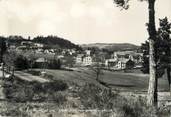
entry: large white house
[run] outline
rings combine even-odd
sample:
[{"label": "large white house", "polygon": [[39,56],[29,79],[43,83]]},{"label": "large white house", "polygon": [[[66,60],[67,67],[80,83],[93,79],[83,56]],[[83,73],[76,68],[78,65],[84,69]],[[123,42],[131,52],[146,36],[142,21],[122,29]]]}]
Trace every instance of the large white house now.
[{"label": "large white house", "polygon": [[142,62],[142,53],[137,53],[133,51],[121,51],[119,52],[114,52],[111,57],[111,59],[106,59],[105,64],[105,66],[111,69],[125,69],[126,67],[126,63],[130,60],[134,62],[136,64],[138,64]]},{"label": "large white house", "polygon": [[76,58],[76,65],[83,66],[91,66],[93,63],[93,59],[91,55],[90,56],[91,51],[89,50],[85,50],[85,54],[78,54]]},{"label": "large white house", "polygon": [[76,65],[83,66],[88,66],[92,65],[93,61],[92,57],[87,55],[79,54],[78,56],[77,54],[76,61]]},{"label": "large white house", "polygon": [[93,61],[91,56],[86,56],[84,57],[83,58],[83,63],[82,61],[83,66],[88,66],[92,65]]}]

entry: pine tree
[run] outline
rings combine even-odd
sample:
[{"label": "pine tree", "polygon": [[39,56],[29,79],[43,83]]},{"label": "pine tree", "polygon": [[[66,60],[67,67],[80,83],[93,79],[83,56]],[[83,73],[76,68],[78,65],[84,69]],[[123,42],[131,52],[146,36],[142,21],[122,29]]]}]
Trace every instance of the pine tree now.
[{"label": "pine tree", "polygon": [[5,39],[5,37],[0,37],[0,63],[4,62],[3,61],[3,56],[5,52],[7,49]]},{"label": "pine tree", "polygon": [[[157,33],[155,23],[155,4],[156,0],[139,0],[142,1],[147,1],[148,3],[148,9],[149,17],[148,26],[149,42],[149,69],[150,73],[149,86],[148,91],[147,102],[149,106],[156,106],[157,108],[157,85],[156,70],[155,53],[154,47],[155,41],[157,37]],[[115,3],[119,6],[120,6],[125,9],[128,9],[129,7],[129,3],[128,5],[129,0],[114,0],[114,4]]]}]

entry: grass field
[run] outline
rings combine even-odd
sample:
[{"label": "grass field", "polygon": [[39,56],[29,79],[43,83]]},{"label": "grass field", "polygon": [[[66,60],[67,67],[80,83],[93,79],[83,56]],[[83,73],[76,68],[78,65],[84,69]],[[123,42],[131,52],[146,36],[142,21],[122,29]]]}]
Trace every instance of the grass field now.
[{"label": "grass field", "polygon": [[[153,117],[155,111],[151,108],[147,108],[146,101],[145,97],[132,95],[129,91],[135,91],[135,90],[140,92],[146,90],[148,86],[148,75],[141,74],[140,72],[129,73],[119,72],[103,71],[103,75],[100,75],[100,80],[106,83],[113,88],[116,88],[124,91],[118,91],[110,90],[106,88],[98,87],[102,84],[96,81],[96,77],[95,73],[91,70],[87,68],[75,68],[72,70],[46,70],[46,75],[42,78],[48,79],[51,81],[49,85],[47,84],[42,84],[38,82],[34,82],[18,81],[12,82],[13,87],[6,86],[11,84],[7,81],[5,87],[11,89],[9,90],[13,92],[6,91],[6,93],[10,94],[9,96],[13,97],[19,101],[5,101],[0,103],[3,106],[0,106],[0,115],[8,116],[35,117],[51,117],[55,116],[66,117],[95,117],[99,116],[112,117]],[[167,81],[165,76],[159,80],[159,85],[160,89],[167,89]],[[93,113],[93,111],[88,113],[84,112],[80,112],[79,110],[113,110],[110,112],[105,112],[101,111]],[[163,116],[163,113],[167,115],[169,107],[164,110],[162,108],[158,113],[164,117],[169,117],[167,116]],[[39,72],[29,72],[35,74],[40,75],[40,69],[34,69]],[[61,87],[63,87],[62,82],[67,86],[65,89]],[[64,109],[65,110],[72,110],[70,111],[59,112]],[[25,103],[22,102],[21,99],[26,99]],[[63,89],[61,90],[55,90],[57,89]],[[60,80],[66,81],[64,82]]]},{"label": "grass field", "polygon": [[[100,80],[106,83],[111,87],[119,90],[128,91],[147,91],[148,87],[148,83],[149,75],[138,72],[136,73],[130,73],[118,72],[106,71],[107,70],[103,71],[103,75],[100,75]],[[56,79],[60,79],[77,83],[78,85],[82,85],[86,83],[97,83],[96,79],[95,81],[96,76],[94,72],[91,70],[87,68],[76,68],[72,71],[58,70],[46,70],[47,74],[54,76],[54,80]],[[167,91],[169,86],[167,80],[166,75],[165,75],[161,78],[159,78],[159,90],[162,91]]]}]

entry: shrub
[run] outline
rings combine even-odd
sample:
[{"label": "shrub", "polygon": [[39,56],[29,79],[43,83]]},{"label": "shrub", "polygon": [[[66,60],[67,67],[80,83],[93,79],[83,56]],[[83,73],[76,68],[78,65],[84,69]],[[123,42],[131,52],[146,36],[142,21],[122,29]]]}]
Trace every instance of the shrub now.
[{"label": "shrub", "polygon": [[52,92],[58,91],[62,91],[68,88],[68,86],[64,81],[60,80],[57,80],[55,81],[42,84],[43,89],[47,89],[45,90]]},{"label": "shrub", "polygon": [[55,60],[57,59],[52,59],[54,60],[50,60],[50,62],[48,64],[48,68],[51,69],[60,69],[61,67],[61,63],[60,59]]},{"label": "shrub", "polygon": [[111,110],[119,117],[121,116],[126,117],[153,117],[155,116],[155,112],[154,109],[147,106],[145,99],[141,98],[138,98],[134,99],[130,98],[128,99],[122,96],[121,96],[117,93],[112,92],[110,89],[102,88],[93,84],[87,84],[82,88],[80,89],[79,94],[81,102],[85,110],[86,109],[92,109],[107,110]]},{"label": "shrub", "polygon": [[[65,91],[68,87],[68,86],[65,82],[61,81],[50,82],[40,83],[35,81],[31,82],[24,81],[22,80],[16,79],[12,82],[10,81],[6,81],[3,86],[4,86],[4,93],[7,99],[11,100],[12,101],[20,102],[33,101],[35,100],[40,101],[50,101],[59,102],[59,98],[61,94],[60,91]],[[65,98],[66,97],[62,96],[64,99],[65,101]]]},{"label": "shrub", "polygon": [[26,71],[30,74],[37,76],[39,76],[41,74],[40,71],[30,70]]},{"label": "shrub", "polygon": [[14,61],[14,64],[15,68],[19,70],[28,69],[29,67],[29,63],[27,59],[27,58],[22,55],[19,55],[19,57],[18,55]]}]

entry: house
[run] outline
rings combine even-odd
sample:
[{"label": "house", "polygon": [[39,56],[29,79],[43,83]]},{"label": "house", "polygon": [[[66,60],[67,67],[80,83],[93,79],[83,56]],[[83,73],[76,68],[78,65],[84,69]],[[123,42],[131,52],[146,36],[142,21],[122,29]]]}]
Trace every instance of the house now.
[{"label": "house", "polygon": [[128,61],[131,59],[127,59],[123,58],[121,59],[116,59],[118,60],[114,59],[108,59],[105,61],[105,65],[108,69],[112,69],[116,70],[121,69],[125,69],[126,67],[127,60]]},{"label": "house", "polygon": [[130,60],[128,59],[122,59],[118,61],[117,65],[117,69],[125,69],[126,67],[126,63]]},{"label": "house", "polygon": [[41,57],[42,58],[38,58],[35,62],[35,66],[38,68],[46,68],[47,66],[47,60],[45,58]]},{"label": "house", "polygon": [[58,55],[57,58],[60,59],[64,58],[64,56],[62,55]]},{"label": "house", "polygon": [[76,58],[76,65],[83,66],[89,66],[93,64],[93,60],[91,56],[82,54],[78,54]]},{"label": "house", "polygon": [[84,66],[88,66],[92,65],[93,61],[92,62],[92,57],[90,56],[86,56],[82,58],[84,59],[83,60],[82,65]]},{"label": "house", "polygon": [[33,45],[33,42],[27,41],[22,41],[21,44],[21,46],[28,46],[29,47]]},{"label": "house", "polygon": [[10,45],[8,49],[11,50],[16,50],[17,47],[14,45]]},{"label": "house", "polygon": [[105,66],[110,69],[117,69],[117,62],[119,62],[115,59],[106,59],[105,62]]},{"label": "house", "polygon": [[82,54],[78,54],[76,58],[76,63],[77,65],[81,65],[82,64],[82,60],[84,55]]},{"label": "house", "polygon": [[106,59],[105,62],[105,66],[110,69],[125,69],[126,67],[126,63],[130,60],[134,62],[136,66],[137,65],[140,65],[142,61],[142,53],[137,53],[133,51],[118,51],[120,52],[115,52],[112,54],[111,59]]},{"label": "house", "polygon": [[39,43],[34,43],[34,47],[35,46],[38,48],[43,48],[45,46],[43,44]]},{"label": "house", "polygon": [[91,50],[85,50],[86,55],[90,56],[91,52]]},{"label": "house", "polygon": [[143,54],[142,53],[138,53],[133,51],[120,51],[118,52],[114,52],[112,56],[114,59],[128,59],[133,61],[138,64],[142,62],[142,58]]}]

